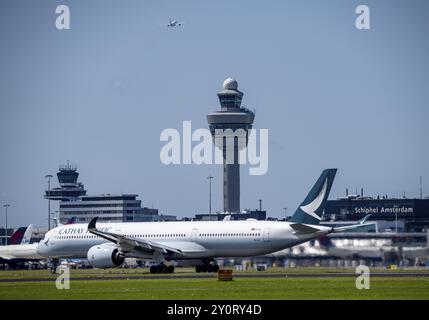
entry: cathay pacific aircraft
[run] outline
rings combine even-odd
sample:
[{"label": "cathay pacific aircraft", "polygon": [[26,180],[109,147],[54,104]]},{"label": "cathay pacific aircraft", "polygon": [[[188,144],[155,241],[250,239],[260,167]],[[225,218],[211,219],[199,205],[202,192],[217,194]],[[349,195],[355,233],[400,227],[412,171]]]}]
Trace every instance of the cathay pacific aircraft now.
[{"label": "cathay pacific aircraft", "polygon": [[217,272],[219,268],[214,259],[222,257],[234,257],[257,256],[281,250],[333,232],[337,232],[362,226],[366,218],[355,225],[337,228],[332,228],[318,225],[336,173],[337,169],[325,169],[305,199],[295,212],[290,222],[249,220],[243,221],[202,221],[158,222],[126,223],[104,223],[96,224],[97,218],[92,219],[89,224],[77,224],[58,227],[49,231],[38,245],[38,254],[48,258],[87,258],[92,267],[105,268],[120,266],[127,257],[156,260],[159,264],[150,268],[151,273],[174,273],[174,266],[169,262],[176,260],[198,260],[196,267],[196,272]]}]

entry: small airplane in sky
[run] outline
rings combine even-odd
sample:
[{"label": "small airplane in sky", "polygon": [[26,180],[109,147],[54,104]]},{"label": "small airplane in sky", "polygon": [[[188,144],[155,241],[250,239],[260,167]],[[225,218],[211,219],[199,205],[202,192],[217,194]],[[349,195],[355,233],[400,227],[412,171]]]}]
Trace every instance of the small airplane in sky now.
[{"label": "small airplane in sky", "polygon": [[165,26],[170,27],[175,27],[182,26],[183,24],[183,23],[176,20],[171,20],[169,17],[169,23]]}]

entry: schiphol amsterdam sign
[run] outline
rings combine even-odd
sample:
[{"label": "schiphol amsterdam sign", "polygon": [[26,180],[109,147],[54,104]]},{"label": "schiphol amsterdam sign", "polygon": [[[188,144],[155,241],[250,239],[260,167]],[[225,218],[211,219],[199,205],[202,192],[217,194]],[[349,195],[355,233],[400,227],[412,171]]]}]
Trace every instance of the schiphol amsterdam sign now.
[{"label": "schiphol amsterdam sign", "polygon": [[397,214],[410,213],[414,213],[414,208],[412,207],[398,206],[392,207],[377,206],[373,207],[355,207],[354,209],[355,213],[360,214],[368,214],[387,213]]}]

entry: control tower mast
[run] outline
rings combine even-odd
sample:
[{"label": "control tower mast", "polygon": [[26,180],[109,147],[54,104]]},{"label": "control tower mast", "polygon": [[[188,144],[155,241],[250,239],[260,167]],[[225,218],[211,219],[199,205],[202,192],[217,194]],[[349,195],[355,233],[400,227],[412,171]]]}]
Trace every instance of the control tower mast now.
[{"label": "control tower mast", "polygon": [[[241,106],[243,94],[238,88],[238,84],[236,80],[229,78],[223,82],[223,90],[217,94],[221,105],[221,110],[208,114],[207,119],[215,144],[218,148],[222,148],[223,158],[223,202],[224,212],[240,212],[240,181],[239,150],[247,146],[248,136],[248,132],[252,127],[255,116],[253,112]],[[229,145],[227,141],[229,135],[224,132],[228,129],[232,129],[234,142]],[[245,139],[245,145],[239,143],[240,137]],[[223,133],[219,134],[220,129]],[[233,154],[233,159],[230,158]],[[242,136],[244,132],[245,137]]]}]

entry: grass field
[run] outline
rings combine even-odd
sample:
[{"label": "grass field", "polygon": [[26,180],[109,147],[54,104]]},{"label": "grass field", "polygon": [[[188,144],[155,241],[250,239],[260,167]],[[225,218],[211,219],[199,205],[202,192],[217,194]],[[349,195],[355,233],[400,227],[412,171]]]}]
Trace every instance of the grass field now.
[{"label": "grass field", "polygon": [[[134,268],[129,269],[121,268],[114,268],[110,269],[71,269],[71,277],[86,278],[84,277],[92,278],[97,277],[101,278],[106,277],[122,277],[125,275],[128,277],[150,277],[155,275],[149,273],[148,268]],[[331,273],[334,275],[344,273],[354,273],[356,269],[350,268],[339,268],[317,267],[306,267],[286,268],[276,267],[274,268],[269,268],[269,273],[282,274],[286,275],[289,274],[322,273]],[[58,275],[51,274],[48,270],[23,270],[13,271],[15,270],[6,271],[0,270],[0,279],[7,279],[5,278],[18,279],[45,278],[50,278],[55,279]],[[384,272],[390,272],[394,273],[399,272],[429,273],[429,269],[416,268],[406,269],[400,269],[388,270],[384,268],[371,268],[371,273]],[[195,274],[194,268],[176,268],[174,275],[190,275]],[[254,274],[259,272],[254,269],[250,269],[245,271],[234,271],[234,274]],[[154,276],[160,276],[158,273]]]},{"label": "grass field", "polygon": [[[112,270],[71,270],[70,290],[58,290],[55,286],[55,278],[48,281],[38,282],[27,281],[21,282],[0,282],[0,300],[13,299],[155,299],[171,299],[175,300],[186,299],[278,299],[429,299],[429,277],[384,277],[370,276],[370,290],[356,290],[354,277],[334,277],[335,273],[350,270],[340,269],[334,272],[333,277],[321,278],[314,277],[308,278],[301,277],[295,278],[236,278],[231,282],[223,282],[217,281],[216,276],[202,279],[151,279],[150,275],[140,269],[128,270],[114,269]],[[7,271],[0,272],[0,279],[26,279],[46,277],[54,277],[45,270],[37,271]],[[73,280],[73,277],[85,277],[123,275],[129,276],[127,280]],[[316,272],[312,269],[305,269],[299,268],[299,273]],[[144,279],[136,279],[132,277],[145,275]],[[186,274],[191,270],[183,269],[181,273]],[[326,270],[316,269],[326,274]]]}]

